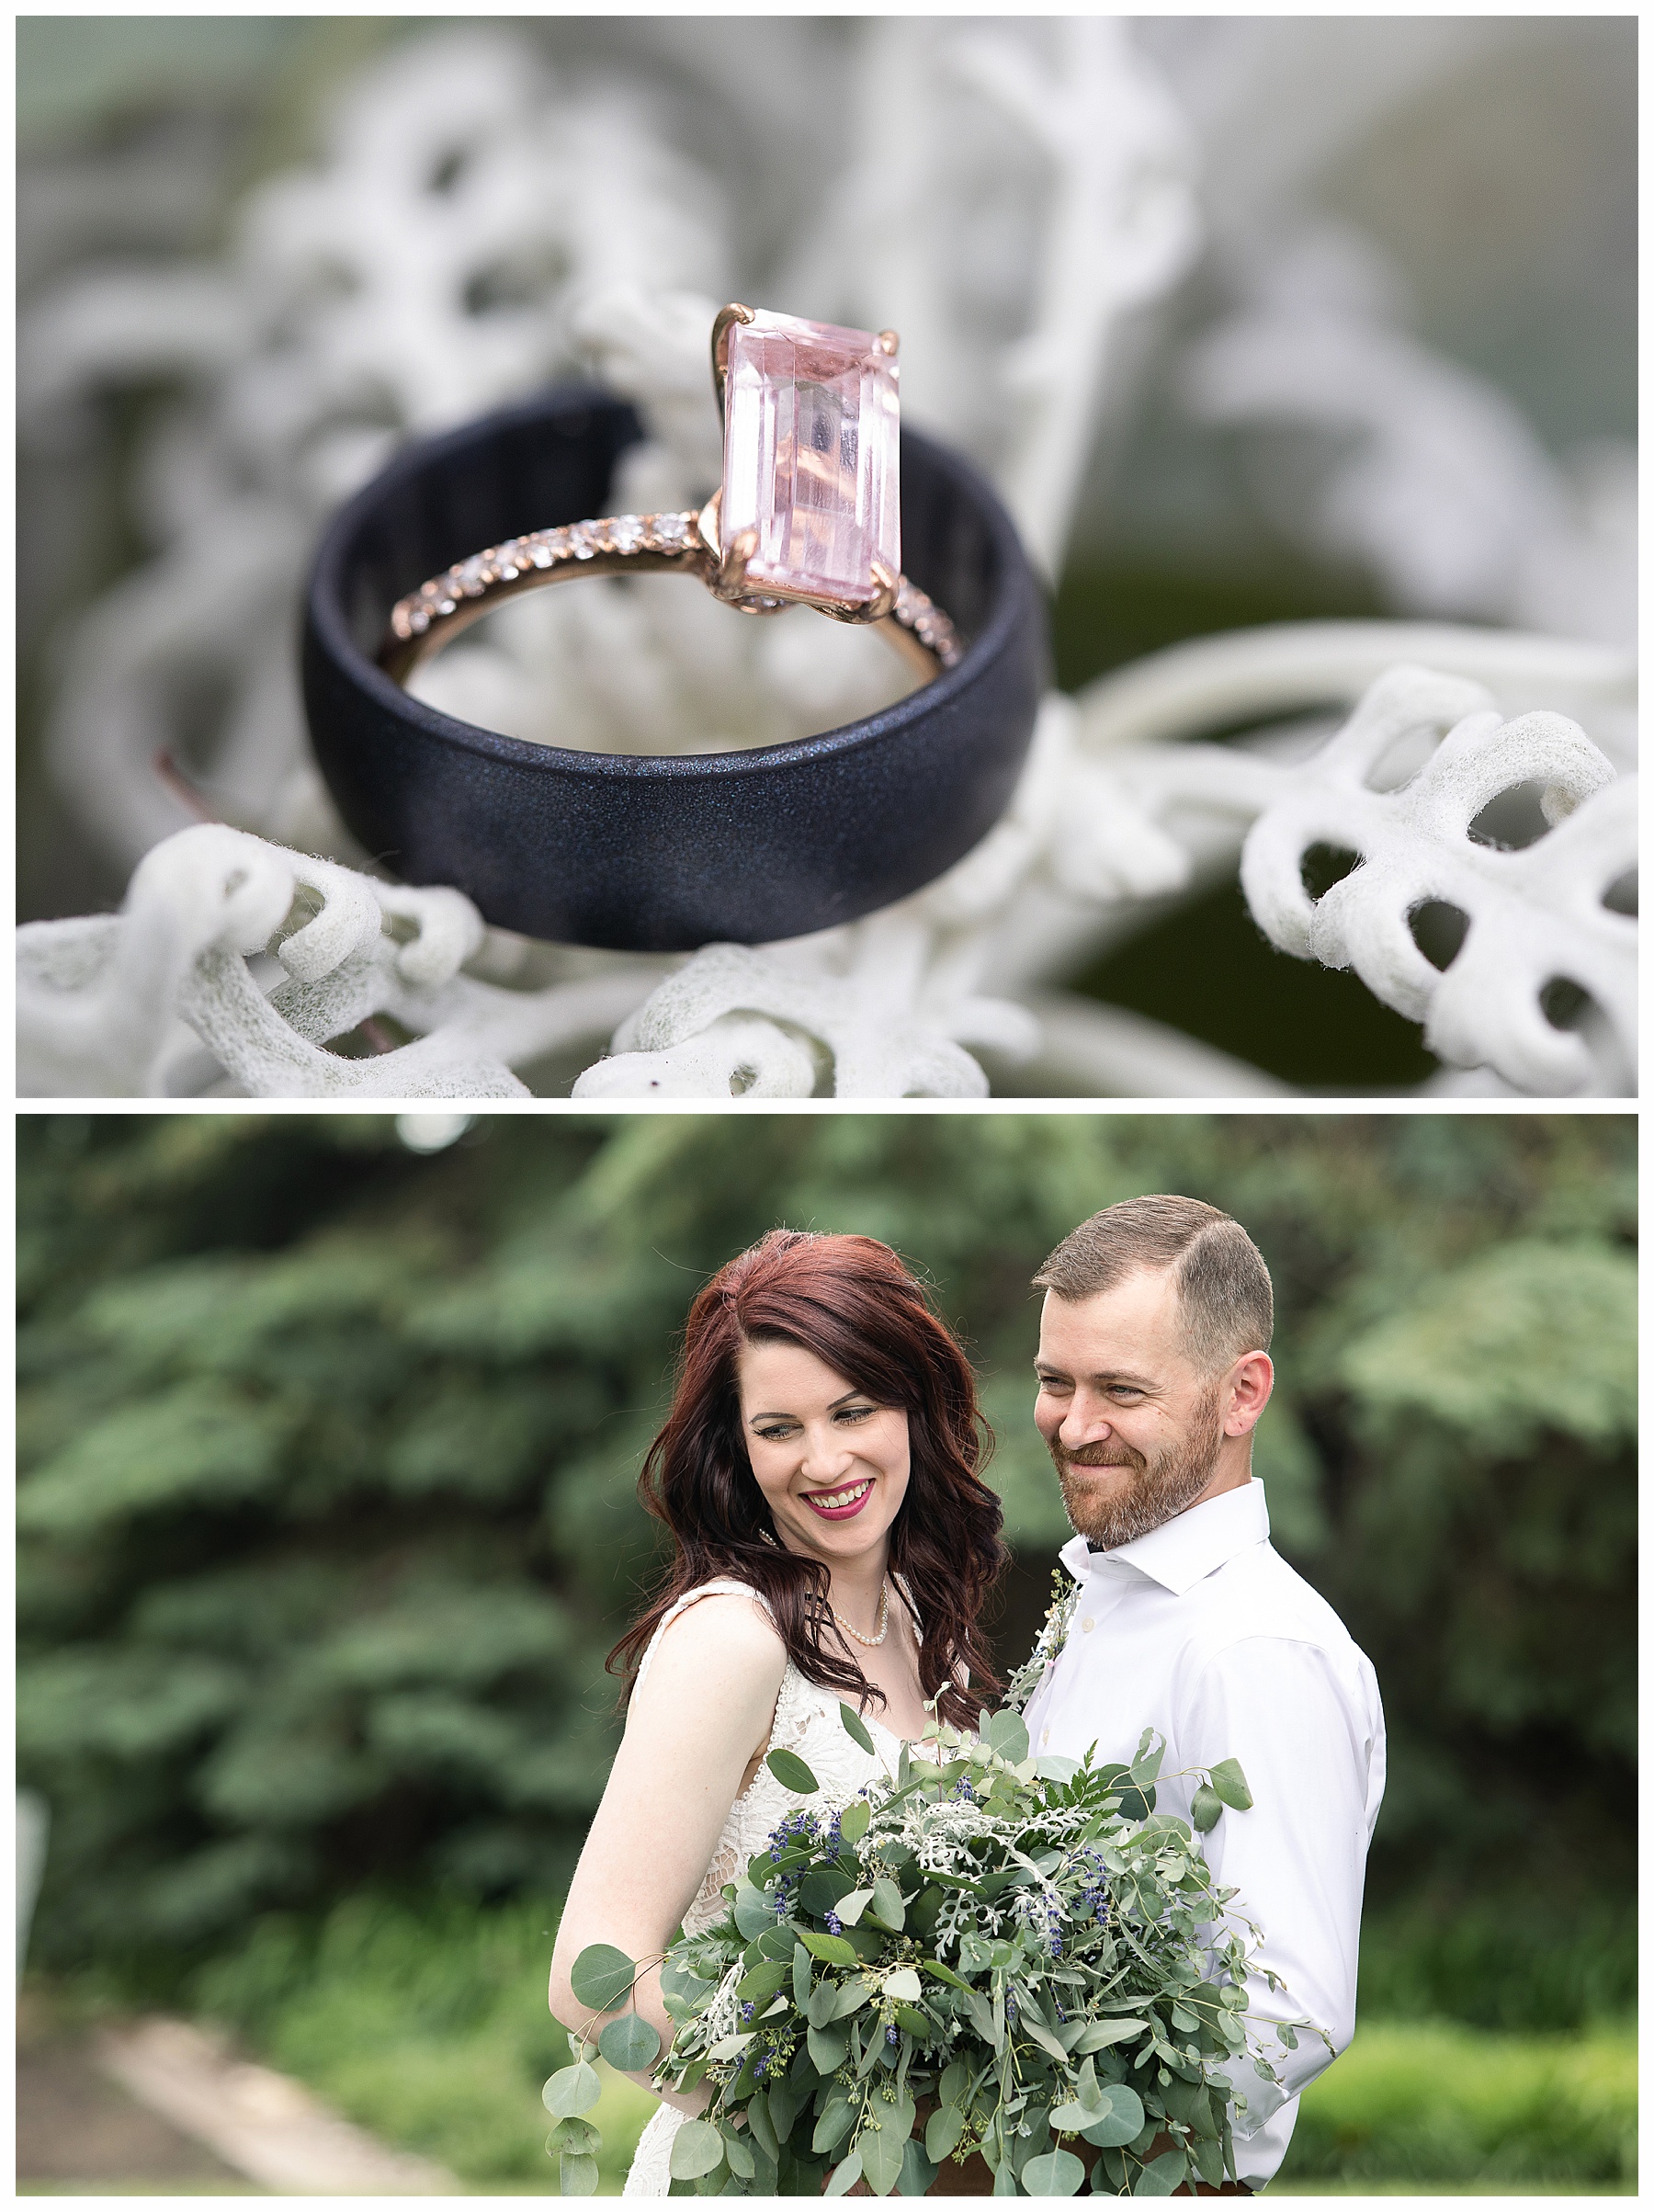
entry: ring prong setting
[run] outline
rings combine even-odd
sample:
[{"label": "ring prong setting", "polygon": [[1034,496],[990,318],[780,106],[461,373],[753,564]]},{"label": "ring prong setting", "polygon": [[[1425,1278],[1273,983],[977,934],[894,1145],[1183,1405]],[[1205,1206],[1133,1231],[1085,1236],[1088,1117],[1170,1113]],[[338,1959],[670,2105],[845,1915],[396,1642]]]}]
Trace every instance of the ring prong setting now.
[{"label": "ring prong setting", "polygon": [[722,549],[718,575],[718,588],[720,596],[738,597],[744,596],[747,571],[758,547],[758,532],[754,527],[741,531]]},{"label": "ring prong setting", "polygon": [[756,320],[756,311],[740,302],[730,302],[719,310],[714,321],[711,336],[711,356],[713,380],[720,423],[724,416],[730,333],[736,325],[749,325]]}]

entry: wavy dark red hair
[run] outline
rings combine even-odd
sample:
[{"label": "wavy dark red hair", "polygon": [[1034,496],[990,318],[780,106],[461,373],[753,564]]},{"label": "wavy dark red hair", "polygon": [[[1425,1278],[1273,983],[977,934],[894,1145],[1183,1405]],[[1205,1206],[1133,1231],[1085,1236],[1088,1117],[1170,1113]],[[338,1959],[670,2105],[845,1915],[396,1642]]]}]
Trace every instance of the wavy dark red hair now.
[{"label": "wavy dark red hair", "polygon": [[716,1577],[737,1578],[765,1594],[791,1659],[808,1678],[859,1705],[883,1699],[837,1642],[824,1648],[829,1578],[824,1565],[782,1548],[747,1458],[739,1414],[737,1360],[743,1343],[782,1339],[806,1348],[881,1405],[901,1407],[908,1418],[911,1470],[907,1492],[890,1530],[890,1567],[907,1587],[919,1631],[923,1692],[954,1725],[970,1726],[1000,1690],[978,1627],[980,1613],[1006,1560],[999,1500],[979,1477],[993,1441],[978,1406],[973,1370],[923,1287],[889,1246],[865,1236],[775,1231],[727,1264],[697,1295],[688,1314],[671,1410],[646,1458],[638,1490],[646,1509],[670,1529],[677,1548],[670,1571],[639,1620],[609,1654],[609,1670],[626,1674],[628,1698],[640,1660],[662,1618],[677,1597]]}]

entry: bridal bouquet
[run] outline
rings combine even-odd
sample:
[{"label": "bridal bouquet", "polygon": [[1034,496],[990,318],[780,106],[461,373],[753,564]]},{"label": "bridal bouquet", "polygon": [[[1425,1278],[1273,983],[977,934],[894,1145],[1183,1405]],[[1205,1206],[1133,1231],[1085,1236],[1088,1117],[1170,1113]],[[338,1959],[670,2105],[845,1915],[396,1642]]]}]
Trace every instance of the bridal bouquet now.
[{"label": "bridal bouquet", "polygon": [[[1195,1834],[1252,1801],[1233,1760],[1203,1774],[1187,1822],[1152,1810],[1162,1751],[1146,1732],[1131,1766],[1031,1756],[1025,1723],[1011,1710],[983,1717],[980,1741],[933,1721],[918,1757],[905,1750],[894,1783],[875,1784],[838,1812],[794,1811],[725,1891],[727,1917],[664,1955],[662,1991],[677,2032],[655,2072],[664,2087],[712,2091],[703,2116],[682,2123],[670,2155],[676,2195],[842,2195],[862,2180],[876,2195],[926,2193],[944,2161],[981,2156],[980,2189],[962,2174],[948,2194],[1168,2194],[1186,2181],[1235,2178],[1230,2108],[1244,2106],[1231,2070],[1242,2058],[1269,2078],[1274,2069],[1246,2045],[1245,1943],[1219,1923],[1232,1892],[1214,1889]],[[595,2187],[596,2075],[579,2036],[576,2059],[545,2085],[566,2194]],[[610,1945],[583,1951],[572,1976],[576,1996],[600,2013],[625,2002],[640,1968]],[[660,2059],[656,2031],[629,2011],[606,2026],[599,2046],[613,2064],[639,2068]],[[813,1796],[816,1778],[797,1755],[776,1750],[767,1763],[789,1790]],[[843,1725],[870,1751],[863,1722],[844,1706]]]}]

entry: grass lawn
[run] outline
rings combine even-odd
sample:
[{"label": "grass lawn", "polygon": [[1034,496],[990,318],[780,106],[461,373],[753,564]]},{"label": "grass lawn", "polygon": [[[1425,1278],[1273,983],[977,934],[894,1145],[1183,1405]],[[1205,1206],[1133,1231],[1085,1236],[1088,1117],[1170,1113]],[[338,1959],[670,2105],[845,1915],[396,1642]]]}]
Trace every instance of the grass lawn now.
[{"label": "grass lawn", "polygon": [[1279,2185],[1297,2189],[1431,2189],[1451,2183],[1496,2190],[1632,2189],[1636,2173],[1637,2050],[1630,2025],[1546,2038],[1492,2034],[1447,2021],[1373,2021],[1361,2025],[1352,2048],[1307,2091]]}]

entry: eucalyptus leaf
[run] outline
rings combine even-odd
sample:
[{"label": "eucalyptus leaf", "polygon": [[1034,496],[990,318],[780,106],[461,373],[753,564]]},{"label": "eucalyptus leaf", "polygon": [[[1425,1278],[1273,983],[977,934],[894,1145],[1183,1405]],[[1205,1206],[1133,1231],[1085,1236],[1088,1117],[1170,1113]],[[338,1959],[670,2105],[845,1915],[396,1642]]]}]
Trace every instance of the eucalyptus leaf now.
[{"label": "eucalyptus leaf", "polygon": [[799,1890],[799,1902],[807,1915],[823,1919],[827,1914],[837,1911],[841,1900],[855,1889],[855,1880],[835,1865],[832,1868],[812,1870],[805,1874]]},{"label": "eucalyptus leaf", "polygon": [[711,2172],[724,2161],[724,2140],[717,2125],[702,2119],[685,2119],[678,2128],[672,2140],[669,2166],[673,2179],[693,2181]]},{"label": "eucalyptus leaf", "polygon": [[844,2061],[849,2050],[849,2033],[844,2028],[826,2028],[811,2026],[807,2030],[807,2046],[811,2062],[824,2078],[832,2076]]},{"label": "eucalyptus leaf", "polygon": [[863,2166],[860,2152],[854,2152],[835,2169],[821,2194],[829,2196],[844,2195],[863,2178]]},{"label": "eucalyptus leaf", "polygon": [[844,1925],[857,1925],[874,1895],[873,1888],[851,1889],[844,1894],[834,1908],[835,1915]]},{"label": "eucalyptus leaf", "polygon": [[1065,2196],[1076,2194],[1085,2183],[1086,2170],[1080,2159],[1066,2150],[1057,2149],[1026,2161],[1020,2177],[1025,2191],[1031,2196]]},{"label": "eucalyptus leaf", "polygon": [[[769,2000],[792,1979],[793,1970],[791,1963],[765,1960],[755,1966],[745,1975],[737,1986],[737,1995],[741,2000],[756,2003]],[[605,2057],[609,2055],[606,2048]]]},{"label": "eucalyptus leaf", "polygon": [[906,2135],[899,2135],[890,2118],[878,2116],[889,2111],[875,2100],[871,2107],[871,2117],[858,2138],[863,2177],[877,2196],[889,2195],[901,2175]]},{"label": "eucalyptus leaf", "polygon": [[842,1723],[845,1730],[863,1751],[871,1755],[877,1755],[875,1742],[861,1717],[846,1704],[841,1702],[839,1707]]},{"label": "eucalyptus leaf", "polygon": [[738,1890],[733,1908],[733,1916],[741,1934],[750,1942],[776,1926],[776,1917],[773,1904],[764,1892],[750,1885],[744,1885]]},{"label": "eucalyptus leaf", "polygon": [[770,2104],[769,2095],[761,2091],[750,2102],[746,2109],[749,2127],[758,2149],[772,2160],[778,2160],[780,2153],[780,2142]]},{"label": "eucalyptus leaf", "polygon": [[1143,2195],[1169,2195],[1178,2189],[1188,2177],[1188,2162],[1182,2150],[1173,2150],[1161,2154],[1147,2164],[1134,2181],[1132,2194]]},{"label": "eucalyptus leaf", "polygon": [[600,2130],[589,2121],[577,2117],[567,2117],[559,2120],[547,2136],[545,2146],[548,2154],[560,2154],[565,2151],[579,2155],[595,2155],[601,2143]]},{"label": "eucalyptus leaf", "polygon": [[901,1892],[887,1877],[874,1883],[868,1910],[873,1917],[885,1928],[893,1933],[900,1933],[904,1924],[905,1912]]},{"label": "eucalyptus leaf", "polygon": [[610,2021],[600,2036],[599,2046],[603,2058],[619,2072],[637,2072],[650,2068],[660,2055],[663,2040],[654,2026],[632,2012]]},{"label": "eucalyptus leaf", "polygon": [[722,2130],[725,2158],[733,2175],[743,2180],[751,2180],[755,2173],[756,2163],[751,2144],[733,2129]]},{"label": "eucalyptus leaf", "polygon": [[1236,1759],[1229,1758],[1218,1763],[1210,1769],[1210,1785],[1224,1804],[1237,1810],[1244,1811],[1252,1809],[1253,1800],[1241,1768]]},{"label": "eucalyptus leaf", "polygon": [[938,2096],[943,2105],[963,2105],[970,2082],[970,2070],[964,2060],[955,2059],[950,2062],[943,2072],[938,2086]]},{"label": "eucalyptus leaf", "polygon": [[802,1929],[799,1938],[810,1952],[825,1962],[839,1965],[855,1965],[858,1956],[855,1946],[843,1937]]},{"label": "eucalyptus leaf", "polygon": [[957,2104],[944,2102],[929,2117],[925,2127],[924,2150],[931,2161],[938,2165],[950,2156],[960,2141],[964,2130],[966,2115]]},{"label": "eucalyptus leaf", "polygon": [[1211,2188],[1220,2188],[1225,2177],[1225,2164],[1221,2141],[1215,2136],[1197,2138],[1188,2145],[1189,2154],[1198,2178]]},{"label": "eucalyptus leaf", "polygon": [[1016,1764],[1029,1756],[1029,1740],[1026,1727],[1020,1715],[1007,1709],[992,1716],[985,1733],[991,1749],[1010,1764]]},{"label": "eucalyptus leaf", "polygon": [[864,1800],[855,1800],[846,1807],[840,1817],[840,1832],[843,1841],[853,1846],[863,1839],[870,1824],[872,1809]]},{"label": "eucalyptus leaf", "polygon": [[1195,1791],[1191,1803],[1191,1821],[1195,1830],[1203,1833],[1207,1832],[1215,1827],[1223,1811],[1223,1801],[1214,1790],[1203,1783]]},{"label": "eucalyptus leaf", "polygon": [[577,2116],[591,2109],[598,2101],[601,2092],[600,2079],[592,2066],[582,2063],[554,2072],[542,2086],[542,2104],[554,2118],[561,2119]]},{"label": "eucalyptus leaf", "polygon": [[923,2195],[928,2194],[936,2177],[937,2166],[930,2159],[916,2138],[910,2137],[903,2146],[901,2169],[897,2183],[897,2193],[906,2195]]},{"label": "eucalyptus leaf", "polygon": [[835,2088],[817,2121],[812,2138],[812,2149],[816,2153],[831,2155],[851,2133],[855,2119],[855,2108],[844,2088]]},{"label": "eucalyptus leaf", "polygon": [[922,1990],[918,1975],[911,1967],[904,1966],[886,1975],[881,1985],[886,1996],[910,2002],[916,2002],[922,1998]]},{"label": "eucalyptus leaf", "polygon": [[776,2082],[771,2084],[767,2093],[767,2105],[777,2139],[782,2144],[787,2143],[799,2112],[803,2108],[809,2093],[798,2088],[790,2082]]},{"label": "eucalyptus leaf", "polygon": [[1120,2149],[1134,2142],[1148,2124],[1140,2097],[1128,2084],[1117,2083],[1104,2086],[1102,2108],[1091,2113],[1080,2131],[1087,2141],[1100,2148]]},{"label": "eucalyptus leaf", "polygon": [[810,1796],[818,1793],[820,1786],[811,1769],[795,1753],[778,1747],[768,1753],[765,1764],[776,1779],[791,1793],[803,1796]]},{"label": "eucalyptus leaf", "polygon": [[576,1957],[571,1974],[571,1986],[576,2001],[597,2013],[614,2010],[629,1994],[638,1973],[633,1960],[613,1946],[600,1944],[587,1946]]},{"label": "eucalyptus leaf", "polygon": [[965,1989],[969,1986],[949,1968],[936,1960],[922,1958],[917,1962],[920,1971],[957,1989]]},{"label": "eucalyptus leaf", "polygon": [[1027,2035],[1043,2049],[1061,2063],[1068,2055],[1061,2042],[1031,2008],[1025,2007],[1020,2013],[1018,2022],[1019,2032]]},{"label": "eucalyptus leaf", "polygon": [[585,2153],[564,2152],[560,2155],[559,2180],[561,2195],[567,2196],[596,2194],[599,2184],[599,2168],[595,2157]]}]

